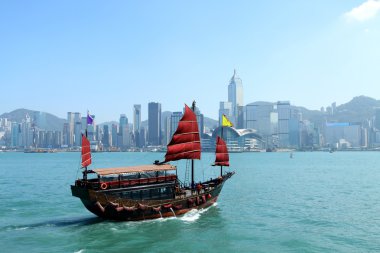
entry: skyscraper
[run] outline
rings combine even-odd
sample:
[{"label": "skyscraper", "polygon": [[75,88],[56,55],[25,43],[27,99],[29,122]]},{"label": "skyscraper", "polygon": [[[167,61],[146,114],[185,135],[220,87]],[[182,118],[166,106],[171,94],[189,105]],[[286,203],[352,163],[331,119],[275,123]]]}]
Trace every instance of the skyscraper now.
[{"label": "skyscraper", "polygon": [[160,103],[150,102],[148,105],[148,145],[161,145],[161,105]]},{"label": "skyscraper", "polygon": [[128,146],[129,134],[128,123],[128,119],[125,114],[121,114],[120,116],[119,123],[119,135],[121,136],[120,143],[118,143],[120,147],[126,147]]},{"label": "skyscraper", "polygon": [[82,129],[81,114],[79,112],[75,112],[77,113],[74,113],[74,146],[80,146],[81,144],[81,137]]},{"label": "skyscraper", "polygon": [[140,130],[141,122],[141,106],[140,104],[136,104],[135,106],[134,104],[133,121],[133,131],[135,134],[136,130],[138,132]]},{"label": "skyscraper", "polygon": [[112,130],[111,137],[111,146],[114,147],[118,147],[118,128],[117,124],[112,124],[112,128],[111,132]]},{"label": "skyscraper", "polygon": [[374,127],[378,130],[380,130],[380,108],[375,108],[375,114],[374,123]]},{"label": "skyscraper", "polygon": [[66,144],[70,147],[72,147],[74,143],[74,129],[75,125],[74,114],[73,112],[68,112],[67,115],[67,121],[68,125],[67,134],[67,142]]},{"label": "skyscraper", "polygon": [[181,112],[174,112],[171,114],[170,121],[170,132],[169,134],[171,140],[171,138],[174,134],[174,133],[176,130],[178,126],[179,122],[183,115],[183,113]]},{"label": "skyscraper", "polygon": [[290,102],[286,101],[282,102],[278,102],[277,104],[278,118],[278,131],[279,143],[280,147],[288,147],[290,143],[289,142],[289,123],[291,116],[291,111]]},{"label": "skyscraper", "polygon": [[231,120],[233,121],[234,125],[236,125],[238,117],[238,106],[244,106],[243,99],[243,89],[242,80],[237,76],[236,71],[237,70],[234,70],[234,74],[232,77],[228,86],[228,102],[230,102],[232,107],[232,118]]},{"label": "skyscraper", "polygon": [[106,148],[110,147],[110,136],[109,129],[108,125],[104,125],[103,128],[103,135],[102,142],[104,147]]}]

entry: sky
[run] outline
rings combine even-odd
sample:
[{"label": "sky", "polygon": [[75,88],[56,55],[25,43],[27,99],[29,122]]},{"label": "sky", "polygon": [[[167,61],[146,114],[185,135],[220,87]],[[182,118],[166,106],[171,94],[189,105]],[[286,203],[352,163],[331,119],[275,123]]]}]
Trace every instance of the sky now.
[{"label": "sky", "polygon": [[132,123],[133,104],[142,104],[142,119],[146,119],[148,102],[161,102],[163,111],[181,111],[185,102],[188,106],[195,100],[202,113],[217,120],[219,101],[228,101],[228,84],[235,68],[243,83],[245,104],[257,101],[289,101],[295,105],[317,110],[334,102],[338,105],[347,102],[356,96],[364,95],[380,99],[380,0],[334,0],[306,1],[302,0],[228,1],[221,0],[195,1],[25,1],[0,1],[0,114],[20,108],[43,111],[65,118],[68,111],[95,114],[98,122],[117,120],[123,112]]}]

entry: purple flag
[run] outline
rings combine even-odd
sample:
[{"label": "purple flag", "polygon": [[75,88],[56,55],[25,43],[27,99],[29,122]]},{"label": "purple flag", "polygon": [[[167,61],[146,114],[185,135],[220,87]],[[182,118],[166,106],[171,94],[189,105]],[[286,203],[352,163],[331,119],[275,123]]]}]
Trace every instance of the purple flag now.
[{"label": "purple flag", "polygon": [[87,114],[87,123],[88,125],[92,125],[93,123],[93,118],[90,114],[89,116],[89,111]]}]

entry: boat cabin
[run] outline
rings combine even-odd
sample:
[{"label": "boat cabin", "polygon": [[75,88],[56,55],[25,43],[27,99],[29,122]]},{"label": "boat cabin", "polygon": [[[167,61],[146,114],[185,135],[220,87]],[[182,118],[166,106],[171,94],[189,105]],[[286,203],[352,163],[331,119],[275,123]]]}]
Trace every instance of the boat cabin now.
[{"label": "boat cabin", "polygon": [[108,194],[123,198],[138,200],[153,199],[169,199],[174,198],[175,188],[178,183],[176,172],[177,167],[169,164],[158,165],[154,164],[152,165],[135,166],[118,168],[108,168],[92,170],[87,170],[87,180],[77,180],[77,184],[96,191],[104,191]]}]

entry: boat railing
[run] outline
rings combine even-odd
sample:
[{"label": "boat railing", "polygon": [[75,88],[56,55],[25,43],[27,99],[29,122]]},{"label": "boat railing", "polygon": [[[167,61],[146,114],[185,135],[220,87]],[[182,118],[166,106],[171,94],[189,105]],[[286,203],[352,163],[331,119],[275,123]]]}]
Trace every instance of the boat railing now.
[{"label": "boat railing", "polygon": [[165,175],[167,176],[163,176],[144,178],[137,178],[133,179],[117,180],[112,181],[94,180],[87,180],[89,181],[77,180],[77,181],[76,185],[81,186],[86,186],[91,189],[98,190],[100,189],[103,190],[119,188],[123,188],[133,186],[150,184],[166,182],[174,181],[178,180],[176,175]]}]

